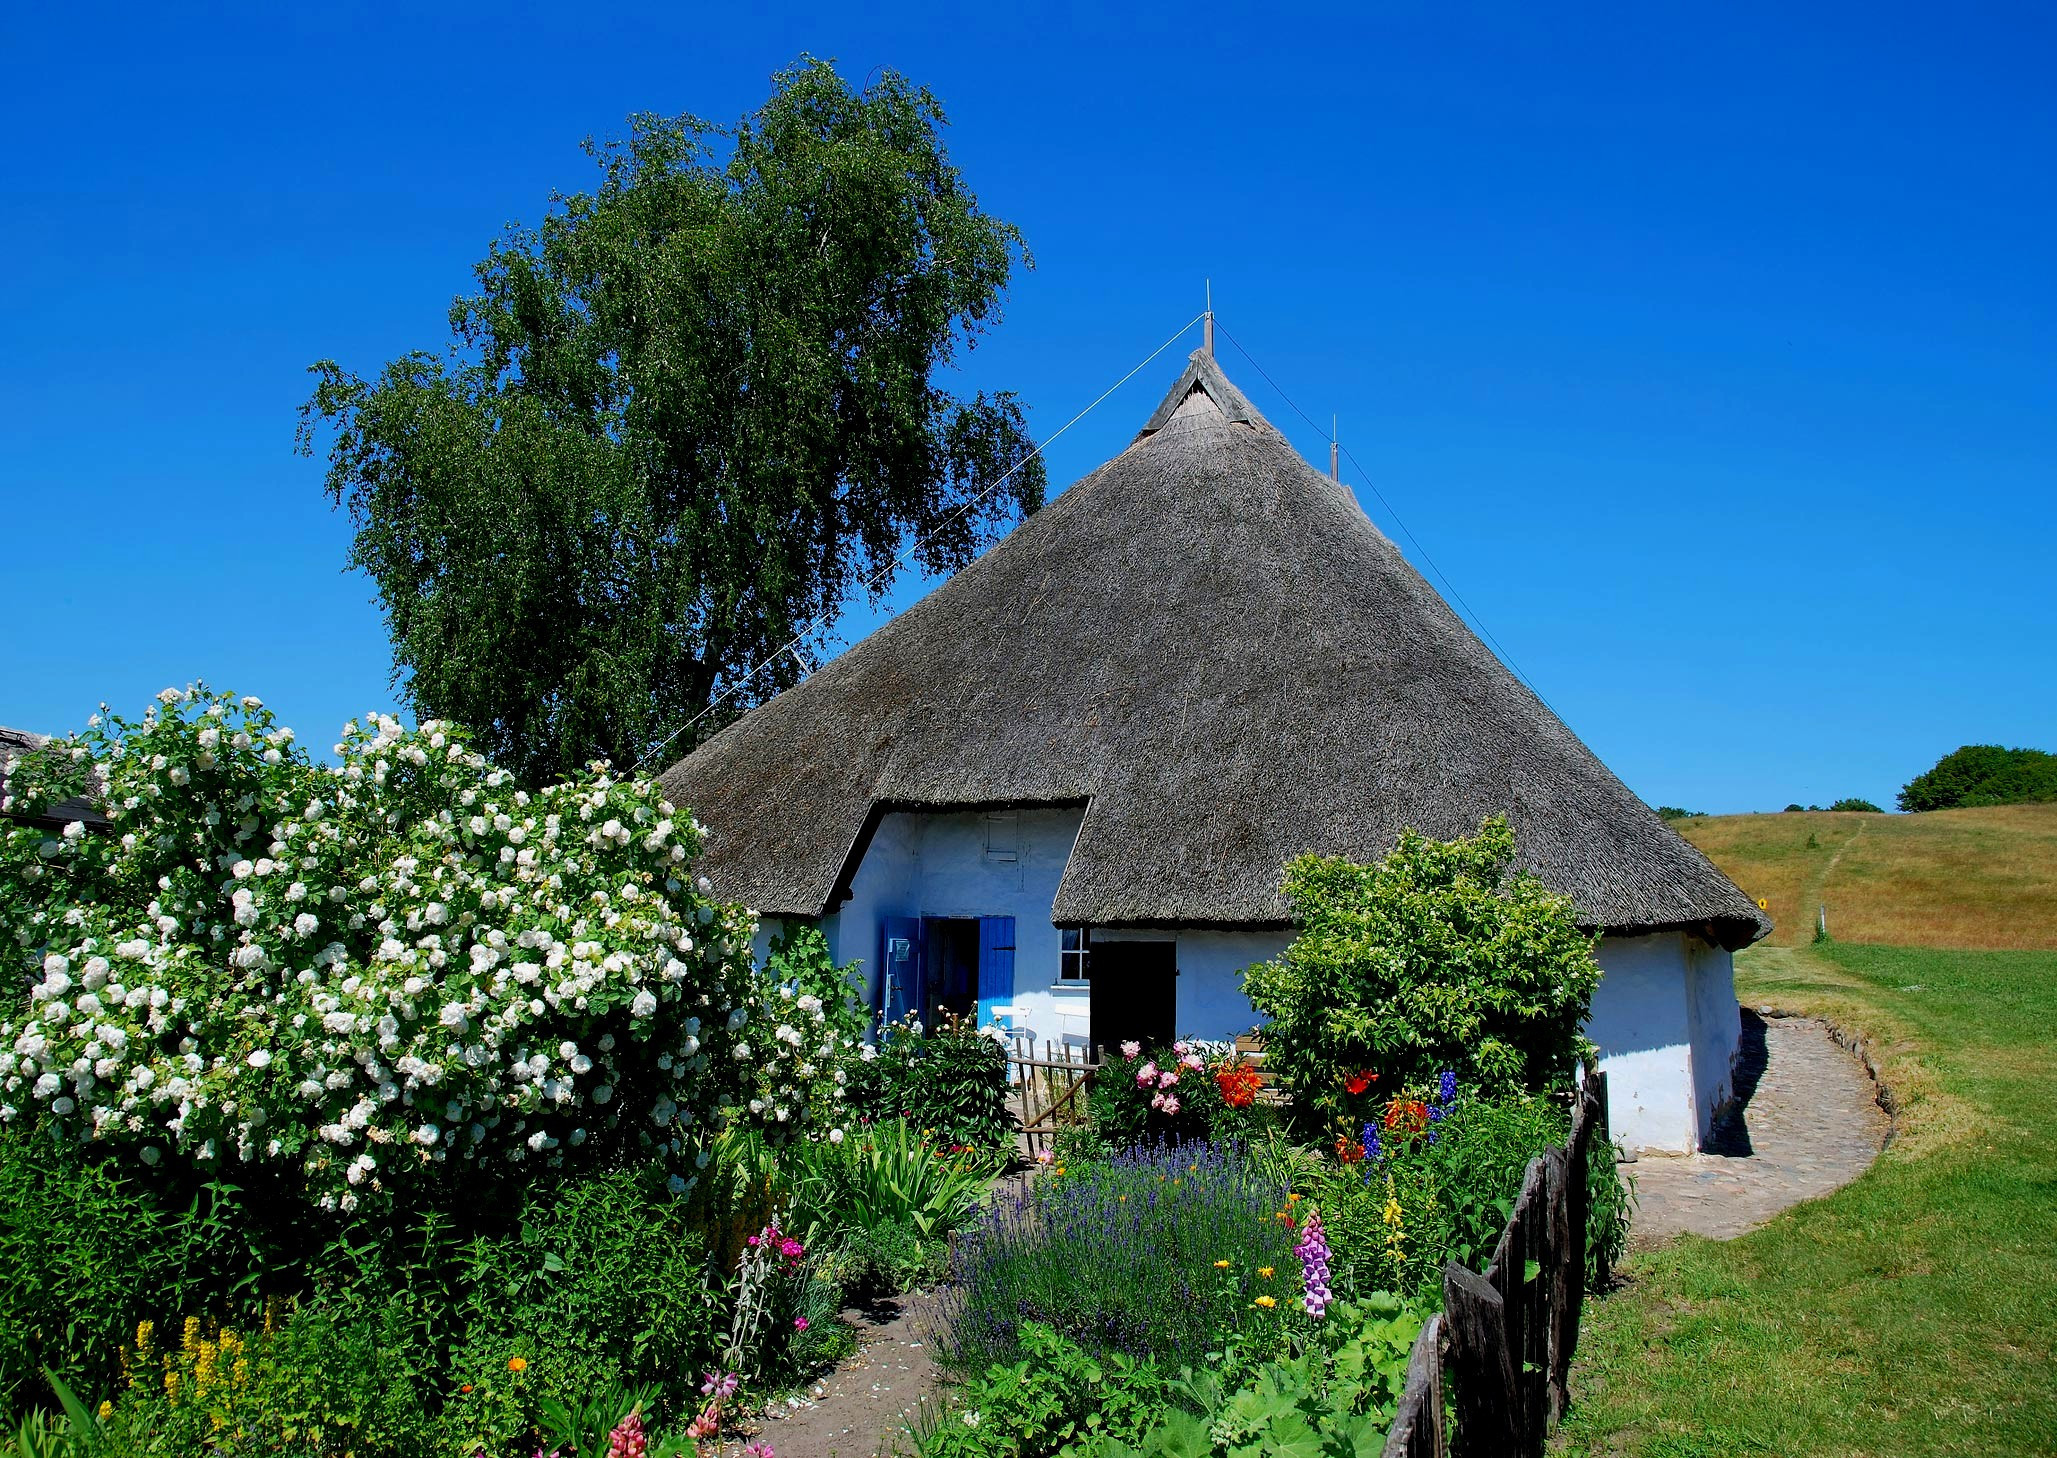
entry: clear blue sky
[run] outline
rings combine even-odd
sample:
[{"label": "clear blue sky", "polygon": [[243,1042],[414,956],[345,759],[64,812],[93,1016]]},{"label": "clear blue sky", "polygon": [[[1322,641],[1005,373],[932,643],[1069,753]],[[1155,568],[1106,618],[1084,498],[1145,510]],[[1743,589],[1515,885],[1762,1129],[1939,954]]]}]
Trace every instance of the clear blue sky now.
[{"label": "clear blue sky", "polygon": [[[1496,638],[1571,725],[1646,799],[1724,812],[1892,791],[1963,741],[2057,745],[2057,25],[2047,7],[1357,5],[1342,11],[985,7],[940,11],[683,6],[332,6],[13,8],[0,20],[4,303],[0,310],[0,723],[53,732],[193,677],[265,697],[318,746],[350,715],[393,703],[386,643],[366,579],[341,573],[349,532],[290,443],[310,361],[331,356],[364,373],[405,349],[444,346],[446,306],[496,233],[592,175],[576,144],[645,109],[732,120],[764,99],[771,72],[809,50],[858,77],[888,65],[935,89],[951,114],[951,150],[990,210],[1024,227],[1036,258],[966,380],[1021,391],[1048,433],[1197,311],[1209,276],[1222,321],[1313,416],[1337,414],[1356,458]],[[1178,369],[1172,351],[1050,450],[1054,486],[1118,451]],[[1324,466],[1326,447],[1224,342],[1223,363],[1274,421]],[[1417,554],[1360,482],[1373,519]]]}]

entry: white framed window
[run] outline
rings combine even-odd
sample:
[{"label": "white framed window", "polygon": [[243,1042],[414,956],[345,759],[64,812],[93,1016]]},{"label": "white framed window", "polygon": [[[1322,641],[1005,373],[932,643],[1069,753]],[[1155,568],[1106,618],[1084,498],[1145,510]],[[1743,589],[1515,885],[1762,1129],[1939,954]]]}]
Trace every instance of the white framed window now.
[{"label": "white framed window", "polygon": [[1089,983],[1090,934],[1088,928],[1061,928],[1059,985],[1083,985]]},{"label": "white framed window", "polygon": [[1019,851],[1018,812],[1005,811],[986,814],[983,818],[984,844],[983,849],[986,860],[996,862],[1016,862]]}]

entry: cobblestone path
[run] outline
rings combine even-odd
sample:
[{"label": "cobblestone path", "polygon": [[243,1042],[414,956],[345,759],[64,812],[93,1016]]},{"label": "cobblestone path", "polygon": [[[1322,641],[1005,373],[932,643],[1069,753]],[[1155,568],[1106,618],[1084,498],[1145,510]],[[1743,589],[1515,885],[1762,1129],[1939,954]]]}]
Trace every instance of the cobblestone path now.
[{"label": "cobblestone path", "polygon": [[1860,1175],[1877,1156],[1890,1130],[1890,1121],[1877,1102],[1877,1088],[1858,1058],[1834,1041],[1825,1024],[1812,1018],[1763,1017],[1745,1008],[1742,1047],[1735,1074],[1738,1102],[1718,1123],[1706,1151],[1689,1157],[1646,1156],[1624,1169],[1636,1182],[1637,1207],[1631,1229],[1631,1246],[1650,1247],[1686,1231],[1721,1240],[1736,1237],[1796,1203],[1828,1193]]}]

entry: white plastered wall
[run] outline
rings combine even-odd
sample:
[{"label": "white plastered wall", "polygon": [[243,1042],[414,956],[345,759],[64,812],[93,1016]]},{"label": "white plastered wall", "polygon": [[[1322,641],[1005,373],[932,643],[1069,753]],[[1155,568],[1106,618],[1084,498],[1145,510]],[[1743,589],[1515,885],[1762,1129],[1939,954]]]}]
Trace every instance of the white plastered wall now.
[{"label": "white plastered wall", "polygon": [[1633,1152],[1690,1153],[1701,1145],[1719,1108],[1729,1097],[1732,1066],[1741,1033],[1729,954],[1683,932],[1602,939],[1597,956],[1602,972],[1586,1032],[1599,1047],[1601,1066],[1608,1075],[1610,1130],[1615,1140]]},{"label": "white plastered wall", "polygon": [[998,843],[1011,848],[1012,860],[994,852],[988,812],[894,812],[884,815],[851,881],[850,897],[821,923],[837,962],[860,961],[876,1007],[879,926],[883,917],[961,917],[1012,916],[1015,921],[1014,1006],[1020,1009],[1019,1026],[1053,1042],[1070,1032],[1083,1039],[1088,1029],[1086,990],[1059,988],[1060,939],[1050,911],[1084,815],[1080,807],[1036,807],[1012,811],[1012,836],[1002,834]]}]

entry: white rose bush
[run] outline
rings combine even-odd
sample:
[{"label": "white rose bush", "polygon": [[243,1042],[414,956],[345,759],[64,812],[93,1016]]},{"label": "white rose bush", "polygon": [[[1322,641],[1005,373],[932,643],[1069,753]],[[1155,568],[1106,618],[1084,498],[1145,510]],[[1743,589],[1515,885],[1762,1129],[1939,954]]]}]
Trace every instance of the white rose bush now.
[{"label": "white rose bush", "polygon": [[456,726],[375,717],[346,727],[334,765],[315,764],[259,702],[196,688],[165,691],[138,721],[111,719],[16,759],[6,785],[14,809],[86,799],[108,823],[9,829],[0,843],[0,935],[30,981],[25,999],[0,1026],[0,1121],[47,1121],[72,1141],[119,1146],[145,1165],[262,1166],[303,1182],[307,1197],[327,1210],[376,1206],[421,1185],[572,1169],[626,1157],[655,1161],[683,1194],[724,1116],[750,1117],[777,1136],[836,1123],[843,1042],[815,997],[752,973],[753,914],[718,901],[691,869],[703,831],[648,780],[612,776],[604,766],[529,793],[484,760]]}]

